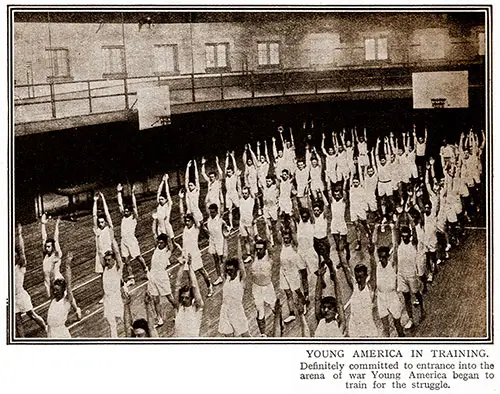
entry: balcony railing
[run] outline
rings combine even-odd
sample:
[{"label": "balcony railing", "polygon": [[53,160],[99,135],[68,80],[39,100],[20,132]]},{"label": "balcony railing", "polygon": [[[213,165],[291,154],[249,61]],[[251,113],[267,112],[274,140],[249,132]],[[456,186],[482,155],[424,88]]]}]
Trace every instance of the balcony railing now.
[{"label": "balcony railing", "polygon": [[327,70],[303,69],[283,69],[220,73],[221,74],[190,74],[171,76],[153,76],[131,77],[120,79],[98,79],[79,81],[23,85],[14,85],[15,124],[77,116],[134,109],[137,101],[137,91],[143,88],[164,85],[169,85],[171,105],[220,101],[296,95],[314,95],[355,92],[391,91],[412,89],[411,71],[417,67],[418,69],[447,70],[459,67],[464,68],[481,62],[473,62],[447,63],[391,64],[373,67],[345,67]]}]

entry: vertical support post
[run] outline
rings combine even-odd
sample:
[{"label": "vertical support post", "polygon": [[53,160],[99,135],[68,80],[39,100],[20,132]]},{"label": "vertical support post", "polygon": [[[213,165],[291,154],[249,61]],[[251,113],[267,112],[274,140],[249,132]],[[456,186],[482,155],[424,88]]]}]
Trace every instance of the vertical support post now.
[{"label": "vertical support post", "polygon": [[285,76],[285,72],[282,68],[282,95],[285,96],[286,92],[286,85]]},{"label": "vertical support post", "polygon": [[127,79],[125,76],[124,81],[124,87],[125,103],[125,107],[128,111],[129,107],[128,88],[127,83]]},{"label": "vertical support post", "polygon": [[255,98],[255,88],[254,73],[252,69],[250,73],[251,85],[251,97],[254,98]]},{"label": "vertical support post", "polygon": [[195,92],[195,86],[194,73],[192,73],[191,76],[191,82],[192,98],[192,102],[194,102],[196,101]]},{"label": "vertical support post", "polygon": [[92,99],[90,85],[90,81],[87,81],[88,96],[89,106],[89,112],[91,113],[93,112],[92,105]]},{"label": "vertical support post", "polygon": [[224,100],[224,92],[223,79],[223,75],[221,71],[220,73],[220,86],[221,100]]},{"label": "vertical support post", "polygon": [[55,91],[54,84],[52,81],[49,86],[50,86],[50,97],[51,101],[52,117],[55,118],[56,118],[56,110],[55,95]]}]

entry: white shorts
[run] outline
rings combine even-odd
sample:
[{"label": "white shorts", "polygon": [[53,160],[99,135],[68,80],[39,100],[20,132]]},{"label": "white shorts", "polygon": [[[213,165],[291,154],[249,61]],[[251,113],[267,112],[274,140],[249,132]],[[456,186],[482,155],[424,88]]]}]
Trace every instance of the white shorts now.
[{"label": "white shorts", "polygon": [[315,182],[311,182],[311,191],[314,192],[320,191],[324,191],[325,188],[323,182],[321,181],[317,181]]},{"label": "white shorts", "polygon": [[280,213],[283,213],[291,215],[292,213],[293,205],[291,199],[287,199],[285,200],[279,200],[279,205]]},{"label": "white shorts", "polygon": [[[185,256],[186,258],[191,257],[191,264],[193,271],[196,271],[204,267],[203,264],[201,254],[202,253],[198,252],[194,254],[190,254],[187,256]],[[184,270],[186,271],[188,270],[188,266],[186,265],[185,265]]]},{"label": "white shorts", "polygon": [[244,312],[243,305],[239,305],[235,307],[230,309],[228,306],[223,304],[221,308],[219,323],[218,328],[219,333],[224,335],[228,335],[233,334],[234,336],[238,336],[244,333],[249,331],[248,322],[247,318]]},{"label": "white shorts", "polygon": [[209,242],[208,250],[209,254],[214,255],[223,256],[224,252],[224,238],[223,238],[219,240],[214,240],[210,239]]},{"label": "white shorts", "polygon": [[170,222],[166,222],[165,225],[166,234],[170,239],[174,239],[175,235],[171,224]]},{"label": "white shorts", "polygon": [[227,193],[226,196],[226,207],[227,209],[231,209],[233,207],[239,208],[239,198],[238,194],[231,193]]},{"label": "white shorts", "polygon": [[332,220],[330,227],[331,232],[332,234],[347,235],[347,225],[345,221],[346,220],[342,220],[337,222]]},{"label": "white shorts", "polygon": [[121,292],[116,294],[108,295],[105,294],[103,298],[103,303],[104,315],[106,319],[113,319],[117,317],[123,318],[124,314],[124,307],[123,302],[121,296]]},{"label": "white shorts", "polygon": [[445,208],[445,210],[446,220],[451,223],[456,223],[458,219],[457,218],[456,208],[455,205],[447,204]]},{"label": "white shorts", "polygon": [[60,326],[54,327],[48,326],[48,330],[47,335],[48,338],[71,338],[71,336],[69,330],[66,326],[62,325],[64,326]]},{"label": "white shorts", "polygon": [[422,290],[422,283],[417,276],[407,276],[399,274],[397,276],[397,291],[404,293],[410,293],[414,294]]},{"label": "white shorts", "polygon": [[249,237],[253,238],[254,236],[254,231],[253,226],[252,224],[248,225],[244,224],[240,222],[239,229],[241,238],[242,237]]},{"label": "white shorts", "polygon": [[15,313],[25,313],[30,311],[33,310],[32,301],[31,303],[31,298],[25,289],[21,289],[21,291],[20,292],[15,294]]},{"label": "white shorts", "polygon": [[98,254],[96,254],[95,259],[95,273],[103,274],[103,267],[101,263],[101,259],[104,258]]},{"label": "white shorts", "polygon": [[167,296],[171,294],[171,287],[170,282],[167,271],[159,273],[151,272],[148,273],[148,290],[151,296]]},{"label": "white shorts", "polygon": [[283,269],[280,269],[279,273],[279,277],[280,289],[284,290],[288,290],[295,291],[299,289],[300,289],[300,276],[298,270],[299,269],[293,270],[292,271],[292,272],[287,271],[286,274]]},{"label": "white shorts", "polygon": [[141,255],[138,241],[136,237],[132,237],[126,239],[122,238],[120,247],[121,249],[121,254],[123,258],[128,258],[129,256],[133,259],[134,259]]},{"label": "white shorts", "polygon": [[376,199],[375,195],[372,196],[374,197],[371,197],[367,200],[368,210],[374,212],[378,210],[377,200]]},{"label": "white shorts", "polygon": [[269,207],[271,206],[264,206],[263,212],[264,218],[265,219],[275,221],[277,221],[278,217],[278,210],[277,206]]},{"label": "white shorts", "polygon": [[199,208],[195,210],[191,212],[190,212],[193,216],[194,220],[197,225],[203,221],[203,215],[200,209]]},{"label": "white shorts", "polygon": [[313,274],[318,268],[318,256],[314,248],[304,249],[298,248],[297,251],[299,255],[304,263],[310,274]]},{"label": "white shorts", "polygon": [[277,298],[272,281],[269,285],[265,286],[261,286],[254,283],[252,285],[252,293],[257,311],[264,309],[265,302],[273,308]]},{"label": "white shorts", "polygon": [[358,162],[359,166],[365,166],[365,167],[369,165],[369,160],[368,155],[364,154],[360,154],[362,155],[358,155]]},{"label": "white shorts", "polygon": [[367,218],[366,214],[366,210],[360,207],[356,206],[351,206],[350,209],[350,217],[351,221],[362,220],[366,220]]},{"label": "white shorts", "polygon": [[335,171],[332,171],[325,174],[327,184],[330,184],[327,182],[336,183],[337,183],[338,179],[337,180],[337,175]]},{"label": "white shorts", "polygon": [[378,185],[378,194],[380,197],[385,196],[392,196],[393,193],[392,182],[380,182],[379,180]]},{"label": "white shorts", "polygon": [[377,303],[378,313],[380,318],[384,318],[390,314],[396,320],[400,319],[403,311],[403,305],[396,290],[391,292],[384,293],[382,292],[377,292]]}]

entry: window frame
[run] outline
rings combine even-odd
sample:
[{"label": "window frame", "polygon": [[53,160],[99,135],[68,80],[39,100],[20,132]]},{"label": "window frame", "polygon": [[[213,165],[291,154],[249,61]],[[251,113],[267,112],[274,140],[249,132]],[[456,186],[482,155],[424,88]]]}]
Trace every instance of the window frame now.
[{"label": "window frame", "polygon": [[[46,47],[45,49],[48,55],[49,59],[49,68],[51,75],[47,75],[47,81],[52,82],[59,82],[72,81],[73,79],[71,72],[71,66],[69,52],[69,48],[65,47]],[[56,71],[58,71],[57,60],[57,54],[54,61],[54,56],[57,52],[61,52],[65,53],[65,74],[61,75],[56,74]]]},{"label": "window frame", "polygon": [[[389,37],[386,35],[381,35],[379,36],[368,36],[364,37],[364,47],[363,45],[364,53],[364,63],[381,63],[390,61],[389,50]],[[375,40],[375,59],[367,59],[367,48],[366,41],[369,40]],[[379,40],[386,40],[386,58],[379,58]]]},{"label": "window frame", "polygon": [[[205,45],[205,73],[217,73],[230,72],[231,69],[230,64],[230,42],[206,42]],[[218,51],[218,46],[224,46],[225,48],[226,66],[219,66]],[[209,47],[213,48],[214,59],[215,61],[215,66],[209,67],[207,63],[207,48]]]},{"label": "window frame", "polygon": [[[115,45],[102,45],[101,48],[103,54],[103,58],[104,62],[106,61],[105,57],[105,51],[108,50],[119,49],[121,50],[120,55],[121,53],[120,59],[122,72],[106,72],[106,68],[101,76],[106,79],[121,79],[127,77],[126,58],[125,50],[125,46],[121,44],[117,44]],[[105,68],[106,63],[104,63]]]},{"label": "window frame", "polygon": [[[480,57],[485,57],[487,50],[486,34],[485,31],[481,30],[478,30],[477,32],[477,36],[476,36],[478,48],[477,52],[477,56]],[[483,53],[481,53],[481,48],[483,49]],[[482,40],[480,38],[482,34]],[[481,44],[482,41],[482,45]]]},{"label": "window frame", "polygon": [[155,67],[153,74],[156,76],[166,76],[177,75],[180,73],[179,68],[178,48],[178,44],[154,44],[153,47],[156,48],[162,48],[169,47],[173,48],[173,71],[158,71],[156,68],[156,63],[154,55],[153,54],[154,69]]},{"label": "window frame", "polygon": [[[281,68],[282,66],[282,54],[281,45],[282,47],[281,41],[277,40],[258,40],[257,43],[257,64],[258,68],[262,69]],[[270,47],[271,44],[278,44],[278,63],[270,63],[271,54]],[[265,64],[260,63],[258,47],[259,47],[259,44],[266,44],[266,57],[267,63]]]}]

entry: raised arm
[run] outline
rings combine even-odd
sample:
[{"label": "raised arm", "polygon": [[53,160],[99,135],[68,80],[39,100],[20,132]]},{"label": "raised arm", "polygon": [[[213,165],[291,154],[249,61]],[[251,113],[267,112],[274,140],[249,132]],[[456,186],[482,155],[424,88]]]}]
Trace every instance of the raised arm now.
[{"label": "raised arm", "polygon": [[109,211],[104,195],[101,193],[99,193],[103,203],[103,207],[107,223],[110,228],[113,228],[113,225],[111,217]]},{"label": "raised arm", "polygon": [[378,169],[380,165],[380,137],[377,138],[376,146],[374,154],[375,164],[375,165]]},{"label": "raised arm", "polygon": [[188,274],[190,283],[190,287],[192,288],[195,304],[197,309],[200,309],[204,307],[204,303],[201,295],[197,278],[190,261],[188,263]]},{"label": "raised arm", "polygon": [[234,172],[238,177],[238,181],[240,178],[240,171],[237,165],[237,163],[235,157],[235,152],[233,151],[232,150],[231,155],[233,166]]},{"label": "raised arm", "polygon": [[283,126],[279,126],[278,129],[280,136],[281,141],[283,146],[285,146],[285,141],[283,135],[283,130],[284,130]]},{"label": "raised arm", "polygon": [[292,129],[291,127],[289,128],[291,141],[292,148],[295,148],[294,139]]},{"label": "raised arm", "polygon": [[21,267],[25,267],[27,263],[25,252],[25,248],[24,241],[22,233],[22,227],[20,223],[18,223],[17,227],[18,243],[17,241],[18,260],[20,260],[15,262]]},{"label": "raised arm", "polygon": [[425,125],[424,130],[424,143],[427,143],[427,135],[428,135],[427,131],[427,127]]},{"label": "raised arm", "polygon": [[253,161],[255,167],[259,166],[260,162],[258,161],[256,156],[252,149],[251,145],[249,143],[248,147],[249,145],[249,151]]},{"label": "raised arm", "polygon": [[194,167],[195,185],[198,190],[200,190],[199,172],[198,169],[197,165],[197,161],[193,159]]},{"label": "raised arm", "polygon": [[164,185],[164,177],[162,177],[162,179],[158,188],[157,193],[157,203],[159,203],[159,199],[162,193],[162,192]]},{"label": "raised arm", "polygon": [[72,286],[72,277],[71,266],[73,258],[72,252],[69,252],[66,259],[65,264],[64,274],[63,275],[66,282],[66,287],[67,291],[66,298],[71,305],[75,311],[79,320],[81,319],[81,311],[77,304],[75,299],[73,295]]},{"label": "raised arm", "polygon": [[206,159],[203,157],[202,156],[201,163],[202,165],[201,170],[202,176],[206,182],[209,182],[209,177],[207,176],[205,167]]},{"label": "raised arm", "polygon": [[239,264],[239,269],[240,281],[244,282],[246,278],[246,274],[245,263],[243,262],[242,253],[241,242],[238,236],[237,243],[237,253]]},{"label": "raised arm", "polygon": [[186,166],[184,182],[184,187],[187,193],[188,189],[189,191],[188,184],[189,186],[189,182],[190,176],[189,178],[190,172],[191,162],[193,161],[189,160]]},{"label": "raised arm", "polygon": [[60,245],[59,238],[60,230],[59,232],[60,221],[60,217],[57,217],[55,226],[54,235],[55,251],[60,255],[58,256],[62,257],[62,253]]},{"label": "raised arm", "polygon": [[93,211],[92,209],[93,215],[93,226],[94,230],[97,230],[98,228],[98,219],[97,215],[98,205],[99,194],[95,192],[94,196]]},{"label": "raised arm", "polygon": [[274,160],[277,160],[278,158],[278,154],[276,144],[276,139],[273,135],[272,140],[272,148]]},{"label": "raised arm", "polygon": [[267,163],[270,163],[270,160],[268,150],[267,142],[268,141],[264,140],[264,150]]},{"label": "raised arm", "polygon": [[131,194],[132,206],[133,212],[135,219],[138,219],[138,211],[136,198],[135,193],[135,186],[133,183],[131,190]]},{"label": "raised arm", "polygon": [[123,266],[123,263],[119,247],[115,237],[113,233],[112,235],[112,250],[114,254],[118,270],[121,270]]},{"label": "raised arm", "polygon": [[48,237],[47,234],[46,226],[47,222],[47,217],[45,213],[43,213],[41,217],[41,229],[42,243],[42,247],[44,247]]},{"label": "raised arm", "polygon": [[215,158],[216,162],[216,166],[218,171],[219,177],[219,179],[222,179],[224,175],[224,174],[220,165],[219,159],[217,155]]},{"label": "raised arm", "polygon": [[119,208],[120,213],[123,215],[124,214],[123,195],[122,197],[123,187],[120,182],[117,186],[117,200]]},{"label": "raised arm", "polygon": [[169,176],[166,172],[164,176],[165,177],[163,177],[167,199],[167,204],[172,205],[172,201],[170,192],[169,181]]},{"label": "raised arm", "polygon": [[322,135],[322,140],[321,147],[322,151],[325,156],[326,158],[327,156],[327,152],[325,148],[325,137],[326,139],[324,132]]}]

